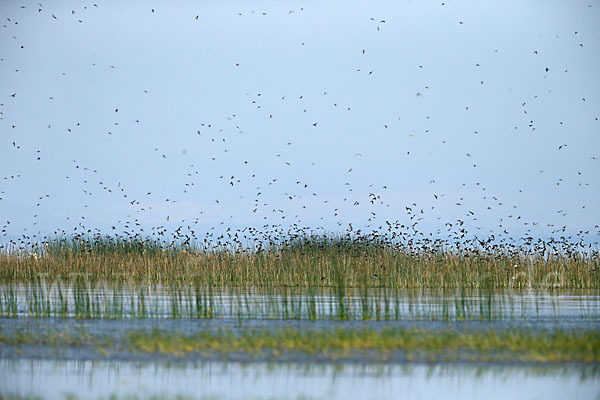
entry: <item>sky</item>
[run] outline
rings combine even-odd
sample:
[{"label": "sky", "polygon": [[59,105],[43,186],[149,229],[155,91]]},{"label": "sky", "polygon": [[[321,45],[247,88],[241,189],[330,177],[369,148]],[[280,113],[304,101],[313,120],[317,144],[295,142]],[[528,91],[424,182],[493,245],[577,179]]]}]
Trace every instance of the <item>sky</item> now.
[{"label": "sky", "polygon": [[398,221],[428,234],[443,235],[452,223],[478,235],[534,236],[543,237],[590,232],[586,235],[597,241],[600,230],[600,72],[600,1],[202,1],[94,1],[0,2],[0,210],[1,240],[22,235],[45,235],[82,226],[109,234],[129,229],[193,227],[197,232],[267,226],[302,226],[334,232],[349,229],[377,229],[388,221]]}]

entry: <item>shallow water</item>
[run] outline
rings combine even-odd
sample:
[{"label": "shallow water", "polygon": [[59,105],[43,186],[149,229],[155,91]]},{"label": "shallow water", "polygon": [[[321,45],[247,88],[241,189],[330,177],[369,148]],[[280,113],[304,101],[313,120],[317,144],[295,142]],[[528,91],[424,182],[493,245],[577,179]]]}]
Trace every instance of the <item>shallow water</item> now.
[{"label": "shallow water", "polygon": [[168,397],[180,395],[203,399],[387,399],[401,398],[422,399],[440,398],[449,399],[495,399],[518,398],[547,399],[595,399],[600,393],[599,368],[594,366],[548,367],[521,366],[517,367],[495,366],[480,367],[463,365],[443,366],[419,365],[407,366],[371,365],[367,366],[326,364],[288,363],[284,364],[211,362],[207,363],[163,363],[79,361],[0,360],[0,394],[39,395],[46,399],[62,399],[68,394],[87,399],[106,398],[110,395],[147,397],[156,395]]},{"label": "shallow water", "polygon": [[568,325],[600,320],[600,296],[595,291],[559,290],[544,291],[522,290],[421,290],[417,291],[374,289],[365,290],[348,289],[341,292],[331,288],[313,290],[286,288],[263,290],[221,289],[217,290],[189,287],[175,288],[137,286],[117,287],[102,284],[64,287],[39,285],[14,286],[0,285],[0,316],[39,317],[115,318],[240,319],[345,319],[368,320],[518,321],[547,323],[552,322]]},{"label": "shallow water", "polygon": [[[18,346],[0,346],[0,394],[39,395],[43,398],[58,399],[72,393],[79,398],[106,398],[110,395],[148,397],[156,395],[170,397],[179,395],[203,399],[363,399],[420,398],[478,399],[482,398],[597,399],[600,392],[600,366],[596,364],[530,365],[521,363],[499,364],[457,363],[429,365],[396,361],[381,364],[365,355],[349,359],[343,364],[302,355],[279,359],[285,362],[269,363],[274,358],[245,355],[227,355],[181,358],[154,353],[136,354],[122,349],[103,355],[93,346],[47,346],[31,343]],[[355,318],[340,321],[334,308],[340,299],[324,290],[313,297],[324,311],[316,321],[301,315],[298,319],[281,317],[281,313],[265,314],[269,308],[307,297],[300,291],[281,293],[253,291],[248,293],[232,290],[212,294],[222,313],[213,318],[171,317],[168,291],[149,298],[161,306],[156,313],[142,318],[134,318],[135,312],[112,318],[73,318],[74,314],[36,318],[25,303],[19,303],[18,317],[0,319],[0,333],[9,337],[20,333],[45,334],[75,334],[79,332],[111,338],[116,344],[132,331],[159,329],[175,333],[192,334],[207,330],[276,329],[290,327],[301,330],[383,328],[387,327],[466,331],[481,330],[528,329],[536,331],[567,330],[600,330],[600,296],[595,293],[575,291],[534,292],[530,291],[474,292],[463,294],[445,291],[396,292],[395,306],[401,309],[398,320],[360,320],[361,293],[350,291],[345,298],[349,305],[357,302]],[[371,291],[366,294],[373,309],[382,304],[381,292]],[[126,306],[137,293],[121,289],[118,293]],[[243,304],[247,314],[232,313],[232,304]],[[483,307],[491,311],[484,315],[478,313]]]}]

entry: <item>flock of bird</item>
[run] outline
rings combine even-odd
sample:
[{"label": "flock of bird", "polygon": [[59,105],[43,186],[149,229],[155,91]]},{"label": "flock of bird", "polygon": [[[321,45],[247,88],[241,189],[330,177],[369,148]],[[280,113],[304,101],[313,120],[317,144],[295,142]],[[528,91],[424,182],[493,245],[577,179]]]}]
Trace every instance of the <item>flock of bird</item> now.
[{"label": "flock of bird", "polygon": [[[197,120],[188,140],[200,146],[201,156],[191,163],[185,149],[180,156],[173,151],[169,141],[131,149],[132,156],[178,176],[166,183],[155,181],[144,187],[87,159],[52,153],[24,138],[35,133],[23,131],[14,119],[15,110],[26,110],[30,99],[18,92],[5,92],[11,79],[20,80],[20,67],[6,77],[0,108],[2,156],[25,164],[54,163],[57,158],[70,157],[69,167],[53,167],[64,172],[61,185],[78,189],[82,207],[96,210],[81,216],[65,215],[62,228],[37,227],[39,218],[52,213],[45,205],[57,194],[51,192],[37,193],[33,203],[33,226],[19,231],[11,230],[12,221],[4,217],[14,212],[14,203],[25,204],[31,199],[12,198],[8,187],[22,185],[28,175],[3,161],[0,179],[0,218],[4,219],[1,234],[5,239],[0,248],[24,249],[56,237],[79,237],[111,235],[128,240],[161,240],[171,245],[196,243],[217,247],[230,245],[258,247],[321,232],[340,233],[370,240],[386,237],[414,248],[430,248],[446,243],[468,246],[511,246],[519,242],[534,246],[549,242],[536,241],[535,226],[547,227],[547,238],[561,237],[559,242],[571,250],[570,241],[582,247],[597,246],[600,226],[596,224],[573,230],[567,224],[543,223],[524,216],[513,193],[509,196],[492,193],[483,182],[466,178],[451,194],[436,189],[436,178],[429,180],[430,193],[427,198],[398,200],[399,182],[382,183],[375,176],[369,184],[353,177],[364,164],[368,149],[350,152],[345,159],[348,163],[338,175],[342,180],[333,188],[321,180],[326,168],[311,159],[311,149],[301,146],[297,150],[295,137],[271,137],[272,143],[255,144],[275,151],[268,160],[241,156],[258,125],[270,129],[263,121],[276,120],[282,115],[295,115],[293,121],[303,121],[297,129],[303,135],[317,138],[326,136],[325,125],[312,110],[311,101],[328,106],[327,113],[353,113],[353,105],[321,88],[307,88],[308,94],[289,93],[275,98],[272,92],[246,93],[241,109],[210,122]],[[144,114],[114,103],[104,135],[112,138],[130,135],[142,138],[145,127]],[[47,11],[43,4],[23,5],[16,11],[5,4],[2,9],[29,20],[32,12],[58,23],[70,18],[83,25],[91,10],[103,8],[102,4],[83,5],[81,10]],[[5,14],[1,39],[13,54],[27,50],[26,41],[15,33],[35,29],[31,24],[24,28],[19,18]],[[89,221],[103,205],[128,210],[126,217],[120,215],[101,228]],[[85,128],[83,122],[75,121],[67,125],[51,121],[43,124],[55,135],[79,135]],[[367,17],[376,33],[382,33],[389,19]],[[537,123],[529,117],[528,102],[520,104],[530,131],[539,130]],[[577,186],[590,187],[590,176],[580,169],[575,177]],[[380,130],[393,131],[400,117],[391,117],[389,122],[381,123]],[[479,167],[471,149],[463,153],[470,168]],[[377,74],[377,69],[354,69],[368,80]],[[16,63],[3,57],[0,61],[4,75]],[[360,45],[354,50],[359,57],[369,57],[369,49]],[[140,96],[156,96],[149,81]],[[93,69],[119,70],[119,64],[103,66],[92,64]],[[563,185],[567,177],[551,177],[553,187]],[[239,18],[252,14],[267,18],[269,12],[236,13]],[[214,181],[215,193],[205,193],[207,179]],[[438,212],[441,207],[456,218],[446,221]],[[305,13],[305,6],[286,13],[290,17]],[[403,149],[397,157],[411,157],[415,149]],[[568,142],[556,147],[557,152],[569,151]],[[148,13],[156,17],[162,9],[148,7]],[[247,123],[240,115],[250,116],[261,123]],[[539,72],[546,78],[554,68],[546,67]],[[555,210],[558,216],[567,217],[568,211],[563,208]],[[237,71],[245,69],[242,61],[231,65]],[[48,104],[61,96],[60,92],[47,97]],[[415,94],[415,99],[422,98],[429,85]],[[56,71],[57,75],[68,79],[68,72]],[[519,189],[522,200],[532,196]],[[316,226],[307,227],[307,219],[318,222]],[[56,125],[64,125],[64,132],[55,132]],[[205,223],[221,218],[209,229]],[[69,120],[69,115],[56,115],[59,120]],[[581,51],[585,51],[584,43],[574,43]],[[189,17],[200,22],[200,13]],[[520,233],[520,238],[511,233],[511,227]],[[163,223],[155,223],[158,214],[163,218]],[[309,43],[302,41],[297,45],[308,48]],[[592,185],[598,182],[596,173],[591,179]],[[417,63],[415,67],[422,71],[426,66]],[[245,228],[240,221],[250,221]],[[532,49],[532,57],[540,53]],[[422,123],[427,127],[428,115]],[[460,19],[456,25],[466,25]],[[224,170],[212,174],[218,167]],[[37,118],[34,110],[30,119]],[[112,156],[106,153],[105,162]]]}]

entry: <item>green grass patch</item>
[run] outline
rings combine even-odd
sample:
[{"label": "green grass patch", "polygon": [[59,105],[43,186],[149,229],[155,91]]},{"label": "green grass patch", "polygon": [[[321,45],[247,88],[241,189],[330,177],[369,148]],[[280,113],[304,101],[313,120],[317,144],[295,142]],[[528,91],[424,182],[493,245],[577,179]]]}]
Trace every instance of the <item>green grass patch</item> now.
[{"label": "green grass patch", "polygon": [[444,362],[537,362],[542,363],[573,362],[600,363],[600,332],[555,330],[551,331],[516,330],[498,331],[491,330],[469,331],[407,329],[385,328],[380,330],[370,329],[333,329],[317,330],[288,328],[272,330],[264,329],[257,330],[247,329],[236,332],[226,330],[206,331],[190,334],[161,330],[127,332],[119,339],[95,336],[85,332],[37,334],[24,332],[8,336],[0,335],[0,346],[11,346],[42,345],[52,347],[91,347],[104,357],[115,351],[126,351],[135,354],[156,354],[174,357],[227,357],[234,354],[243,354],[266,359],[286,359],[304,355],[329,360],[366,360],[400,362],[413,361]]},{"label": "green grass patch", "polygon": [[130,334],[127,343],[132,351],[155,352],[176,355],[204,352],[266,354],[277,356],[294,352],[312,355],[318,354],[333,358],[341,358],[366,354],[381,359],[397,357],[408,360],[446,361],[483,361],[558,362],[571,361],[600,362],[600,332],[563,332],[502,331],[497,332],[490,330],[473,332],[385,329],[380,331],[369,329],[352,330],[340,329],[319,331],[290,329],[276,330],[245,331],[237,335],[226,331],[216,333],[206,332],[195,335],[172,334],[164,331],[134,332]]}]

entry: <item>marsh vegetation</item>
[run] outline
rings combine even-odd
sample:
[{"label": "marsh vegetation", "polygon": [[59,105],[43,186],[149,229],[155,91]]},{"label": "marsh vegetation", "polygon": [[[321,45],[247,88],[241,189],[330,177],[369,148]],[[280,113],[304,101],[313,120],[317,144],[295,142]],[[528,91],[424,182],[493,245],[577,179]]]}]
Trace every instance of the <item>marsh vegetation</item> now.
[{"label": "marsh vegetation", "polygon": [[40,278],[50,282],[81,280],[120,284],[138,283],[160,286],[187,286],[221,288],[229,287],[244,288],[333,288],[379,288],[402,289],[446,288],[511,289],[600,289],[600,257],[598,251],[580,242],[535,241],[525,238],[522,245],[497,243],[491,238],[484,241],[477,238],[456,242],[404,236],[394,233],[386,235],[375,232],[365,235],[348,232],[343,235],[307,235],[303,230],[275,237],[257,232],[241,241],[208,245],[183,239],[164,242],[158,240],[102,236],[79,236],[71,238],[57,238],[24,246],[5,246],[0,255],[0,283],[29,283]]},{"label": "marsh vegetation", "polygon": [[440,320],[484,320],[523,319],[553,310],[555,315],[565,299],[577,299],[578,314],[597,319],[599,305],[588,300],[600,286],[598,251],[588,250],[580,243],[530,241],[519,247],[475,239],[453,244],[439,240],[421,240],[374,234],[360,236],[349,232],[342,236],[308,236],[301,231],[287,236],[274,237],[254,232],[254,240],[245,239],[247,244],[202,246],[188,242],[166,242],[105,236],[60,238],[30,245],[26,250],[7,247],[0,257],[0,316],[102,318],[183,318],[202,319],[223,318],[400,320],[405,319]]}]

